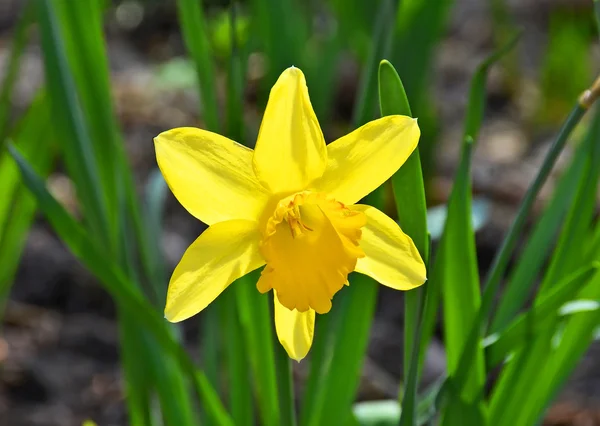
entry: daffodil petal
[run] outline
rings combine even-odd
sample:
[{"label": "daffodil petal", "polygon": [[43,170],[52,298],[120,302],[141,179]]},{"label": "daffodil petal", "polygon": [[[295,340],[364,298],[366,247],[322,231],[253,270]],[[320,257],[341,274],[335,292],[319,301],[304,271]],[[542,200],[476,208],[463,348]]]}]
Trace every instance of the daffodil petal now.
[{"label": "daffodil petal", "polygon": [[394,115],[381,118],[370,122],[347,135],[333,142],[327,146],[328,156],[327,168],[321,178],[312,185],[319,191],[327,193],[337,200],[347,204],[353,204],[377,188],[393,175],[402,165],[414,150],[417,145],[420,134],[420,130],[415,119],[405,116]]},{"label": "daffodil petal", "polygon": [[237,219],[257,220],[268,200],[267,192],[257,181],[252,168],[252,150],[218,134],[195,128],[177,128],[162,133],[155,138],[155,147],[158,165],[170,188],[181,204],[193,215],[209,225],[226,220]]},{"label": "daffodil petal", "polygon": [[384,213],[371,206],[365,205],[352,205],[350,209],[363,212],[367,218],[366,224],[362,229],[362,235],[359,243],[366,256],[358,259],[355,270],[371,277],[386,286],[399,290],[408,290],[422,285],[426,280],[426,269],[421,257],[411,238],[402,232],[398,224]]},{"label": "daffodil petal", "polygon": [[283,72],[271,90],[269,99],[262,122],[256,144],[253,163],[256,175],[261,183],[273,193],[282,193],[295,192],[306,188],[309,183],[323,175],[327,162],[327,151],[322,132],[310,101],[304,75],[300,69],[292,67]]},{"label": "daffodil petal", "polygon": [[232,220],[214,224],[204,231],[188,248],[173,273],[168,289],[165,313],[165,317],[172,322],[178,322],[186,319],[198,313],[207,306],[236,279],[262,266],[264,262],[258,248],[260,235],[257,222],[242,220]]},{"label": "daffodil petal", "polygon": [[289,357],[297,361],[301,361],[307,354],[312,344],[314,331],[315,315],[315,311],[310,309],[305,312],[300,312],[295,309],[291,310],[282,305],[279,301],[276,293],[274,290],[274,313],[276,329],[279,341],[288,353]]}]

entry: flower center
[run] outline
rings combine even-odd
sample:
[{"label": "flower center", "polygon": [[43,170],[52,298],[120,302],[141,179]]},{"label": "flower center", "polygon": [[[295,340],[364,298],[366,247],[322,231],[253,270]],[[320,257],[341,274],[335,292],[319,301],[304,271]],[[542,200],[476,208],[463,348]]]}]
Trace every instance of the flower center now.
[{"label": "flower center", "polygon": [[266,222],[260,247],[267,264],[257,284],[258,290],[263,293],[274,289],[280,302],[290,310],[294,309],[303,312],[311,308],[318,313],[325,313],[330,310],[332,297],[347,281],[347,275],[355,269],[357,259],[365,256],[358,244],[361,234],[361,227],[365,225],[367,219],[363,213],[351,210],[338,201],[326,198],[324,194],[306,191],[294,194],[281,200],[277,205],[272,215]]}]

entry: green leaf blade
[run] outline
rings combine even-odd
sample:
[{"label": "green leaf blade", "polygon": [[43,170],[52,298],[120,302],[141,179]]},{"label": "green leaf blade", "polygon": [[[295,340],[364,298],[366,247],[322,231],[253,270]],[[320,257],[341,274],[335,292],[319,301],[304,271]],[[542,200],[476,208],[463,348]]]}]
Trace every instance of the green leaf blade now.
[{"label": "green leaf blade", "polygon": [[177,0],[178,14],[181,26],[182,33],[185,44],[190,55],[195,64],[198,78],[203,117],[208,130],[217,131],[221,128],[220,120],[218,114],[218,106],[216,90],[216,81],[211,48],[207,34],[207,26],[202,8],[200,2],[195,0]]},{"label": "green leaf blade", "polygon": [[[392,177],[392,186],[400,225],[404,232],[411,237],[426,264],[428,263],[429,243],[427,228],[427,212],[424,185],[418,148],[416,148],[404,164]],[[421,326],[421,318],[425,296],[423,287],[405,293],[404,353],[405,390],[402,400],[402,413],[400,419],[400,425],[414,425],[416,420],[416,396],[421,359],[420,350],[426,350],[426,343],[422,341]],[[410,106],[400,78],[391,64],[386,61],[381,61],[379,69],[379,92],[381,116],[396,114],[411,116]]]},{"label": "green leaf blade", "polygon": [[48,0],[36,0],[38,22],[40,26],[42,49],[44,56],[47,88],[52,105],[53,118],[56,122],[59,129],[68,168],[75,182],[89,226],[95,230],[96,235],[103,235],[106,240],[106,247],[111,246],[108,242],[111,234],[109,228],[107,205],[102,190],[102,184],[95,158],[94,148],[80,107],[64,47],[59,22],[55,10],[56,4]]}]

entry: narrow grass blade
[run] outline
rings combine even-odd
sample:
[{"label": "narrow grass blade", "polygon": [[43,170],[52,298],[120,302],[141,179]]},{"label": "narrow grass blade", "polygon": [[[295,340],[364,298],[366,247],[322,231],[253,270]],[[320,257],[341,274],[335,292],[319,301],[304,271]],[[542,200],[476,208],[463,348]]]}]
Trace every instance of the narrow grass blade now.
[{"label": "narrow grass blade", "polygon": [[361,0],[331,0],[329,3],[335,15],[339,31],[342,38],[354,51],[359,58],[363,59],[367,56],[370,45],[373,28],[373,23],[376,18],[378,10],[376,6],[381,5],[380,2],[367,3]]},{"label": "narrow grass blade", "polygon": [[162,258],[163,254],[161,250],[162,244],[162,233],[157,231],[162,229],[162,224],[164,213],[166,199],[168,192],[168,187],[159,169],[154,169],[150,174],[146,183],[144,200],[145,208],[145,217],[146,233],[149,237],[147,241],[147,244],[150,255],[155,260],[152,264],[152,274],[158,281],[167,282],[167,277],[164,262],[157,260]]},{"label": "narrow grass blade", "polygon": [[313,426],[328,424],[343,424],[347,420],[343,416],[349,415],[359,381],[362,364],[368,341],[368,335],[375,309],[377,290],[377,283],[364,275],[354,274],[350,278],[350,285],[338,295],[334,304],[340,305],[340,321],[332,336],[332,340],[327,357],[331,357],[331,361],[317,390],[317,395],[313,403],[313,410],[309,415],[308,425]]},{"label": "narrow grass blade", "polygon": [[[547,364],[547,368],[541,376],[539,393],[534,402],[527,410],[527,417],[535,421],[539,420],[548,406],[574,370],[594,338],[594,332],[600,321],[600,313],[596,311],[590,311],[571,316],[567,321],[562,332],[562,338],[558,347],[549,358]],[[579,295],[586,300],[600,301],[600,274],[596,274],[591,283]]]},{"label": "narrow grass blade", "polygon": [[[490,418],[498,419],[498,426],[507,426],[520,422],[535,424],[549,400],[558,390],[558,386],[566,379],[565,374],[573,369],[592,339],[594,326],[600,315],[596,312],[587,312],[569,317],[565,328],[561,327],[561,319],[557,314],[546,319],[543,330],[532,339],[528,339],[522,349],[518,351],[509,364],[505,367],[492,395],[490,405]],[[590,278],[591,282],[583,287],[576,297],[580,299],[600,300],[599,274],[595,274]],[[556,349],[556,329],[562,328],[560,341]],[[563,346],[565,337],[570,342]],[[558,359],[561,364],[555,364]],[[538,384],[532,387],[531,383]],[[527,404],[522,403],[527,400]]]},{"label": "narrow grass blade", "polygon": [[294,394],[294,385],[293,381],[291,360],[282,345],[278,344],[275,344],[275,359],[278,381],[278,390],[280,397],[281,416],[282,424],[293,426],[297,425]]},{"label": "narrow grass blade", "polygon": [[152,417],[151,400],[152,386],[151,379],[144,369],[144,363],[140,363],[138,357],[142,352],[139,330],[126,313],[119,314],[119,339],[121,350],[121,362],[123,366],[125,388],[127,395],[126,401],[129,423],[133,425],[151,425],[154,423]]},{"label": "narrow grass blade", "polygon": [[474,237],[471,221],[471,197],[470,164],[473,141],[467,136],[464,143],[458,171],[448,205],[448,215],[438,254],[440,260],[438,277],[443,293],[444,321],[444,339],[447,355],[448,373],[453,379],[453,391],[443,416],[443,425],[457,424],[461,418],[477,418],[484,425],[484,413],[479,401],[482,396],[485,374],[483,352],[479,347],[468,352],[471,357],[471,368],[468,374],[464,376],[457,375],[460,357],[467,344],[467,332],[475,321],[480,304],[480,293]]},{"label": "narrow grass blade", "polygon": [[336,98],[336,81],[338,70],[338,65],[341,53],[344,47],[342,41],[341,29],[337,27],[342,23],[331,18],[330,26],[322,36],[324,38],[318,50],[313,53],[316,57],[312,57],[306,61],[306,78],[311,91],[311,101],[316,115],[320,123],[326,123],[330,122],[331,110]]},{"label": "narrow grass blade", "polygon": [[483,116],[485,109],[485,86],[489,69],[495,63],[514,48],[520,37],[521,33],[516,33],[510,38],[508,42],[489,56],[478,66],[472,79],[469,93],[469,97],[466,115],[465,128],[465,134],[476,140],[483,120]]},{"label": "narrow grass blade", "polygon": [[[160,404],[162,416],[166,424],[185,425],[194,426],[198,423],[186,379],[188,374],[168,352],[162,350],[156,339],[146,330],[141,330],[139,324],[135,324],[137,331],[143,338],[143,345],[140,349],[147,354],[147,364],[145,363],[144,368],[150,367],[145,374],[151,374],[152,382]],[[168,333],[172,335],[172,328],[167,323],[166,328]]]},{"label": "narrow grass blade", "polygon": [[227,392],[229,396],[229,406],[234,423],[252,425],[254,416],[253,410],[252,391],[247,351],[244,345],[244,338],[241,327],[236,301],[237,296],[235,287],[229,287],[221,297],[220,306],[221,315],[219,323],[222,336],[224,357],[227,374]]},{"label": "narrow grass blade", "polygon": [[520,236],[523,231],[527,217],[540,190],[550,173],[560,153],[564,147],[571,133],[577,125],[587,110],[588,106],[577,103],[564,124],[545,158],[541,168],[534,181],[528,189],[515,218],[495,257],[492,265],[486,279],[482,301],[482,316],[487,318],[490,314],[493,302],[496,297],[502,277],[503,277],[509,262],[512,253]]},{"label": "narrow grass blade", "polygon": [[[440,288],[443,292],[444,314],[444,336],[448,360],[448,373],[452,380],[451,390],[443,417],[443,424],[451,425],[461,421],[461,416],[477,420],[481,425],[486,422],[484,409],[481,402],[485,380],[485,369],[483,352],[478,342],[470,339],[469,331],[476,326],[481,302],[479,278],[471,218],[470,158],[473,141],[477,138],[483,118],[486,79],[490,66],[514,46],[517,40],[516,35],[508,44],[493,54],[480,64],[473,77],[469,94],[461,160],[448,206],[448,215],[441,241],[435,268],[432,274],[436,285],[439,279]],[[470,359],[471,364],[468,370],[459,369],[462,357]]]},{"label": "narrow grass blade", "polygon": [[117,302],[120,308],[125,310],[139,325],[152,334],[162,349],[176,358],[180,366],[187,374],[212,421],[220,425],[233,425],[232,421],[220,402],[218,397],[214,390],[207,381],[203,373],[197,370],[185,351],[173,337],[167,328],[164,320],[160,315],[141,295],[140,291],[135,285],[131,284],[120,269],[106,257],[106,253],[91,239],[88,234],[64,209],[47,190],[43,182],[19,152],[14,147],[8,146],[11,154],[17,163],[24,182],[35,197],[40,208],[54,229],[76,257],[97,276],[106,289]]},{"label": "narrow grass blade", "polygon": [[559,238],[548,269],[539,291],[540,296],[549,290],[553,282],[562,278],[572,270],[578,268],[585,257],[584,246],[581,242],[588,239],[592,228],[594,217],[596,213],[596,198],[600,173],[600,147],[598,147],[598,141],[600,137],[600,108],[596,107],[594,118],[588,136],[580,148],[584,153],[586,161],[582,168],[582,175],[578,183],[578,187],[572,189],[575,194],[574,201],[569,207],[569,211]]},{"label": "narrow grass blade", "polygon": [[354,108],[352,121],[355,126],[359,126],[367,122],[373,118],[375,114],[375,110],[377,91],[373,89],[377,84],[378,75],[377,69],[380,58],[386,57],[391,48],[391,41],[394,28],[394,21],[398,8],[399,0],[382,0],[375,22],[371,48],[365,65],[360,78],[356,103]]},{"label": "narrow grass blade", "polygon": [[285,69],[293,65],[303,68],[303,64],[297,61],[302,61],[302,50],[305,45],[309,32],[302,11],[293,0],[251,0],[253,20],[252,27],[260,39],[261,45],[268,59],[268,70],[265,85],[269,87],[274,84],[279,74]]},{"label": "narrow grass blade", "polygon": [[260,411],[261,425],[270,426],[277,426],[281,424],[280,401],[279,397],[273,339],[272,318],[270,311],[268,295],[262,295],[256,289],[258,274],[254,272],[239,279],[232,285],[235,287],[237,304],[242,330],[247,348],[257,393],[258,406]]},{"label": "narrow grass blade", "polygon": [[534,307],[525,313],[520,315],[503,331],[489,336],[485,339],[487,368],[492,369],[507,358],[509,354],[523,346],[526,342],[537,335],[541,330],[545,330],[553,324],[549,319],[557,315],[559,308],[574,298],[577,293],[590,283],[590,279],[597,271],[598,265],[583,268],[583,269],[570,275],[559,282],[545,295],[539,298]]},{"label": "narrow grass blade", "polygon": [[596,259],[596,254],[600,252],[600,226],[596,224],[595,228],[585,243],[584,252],[584,256],[583,261],[589,263]]},{"label": "narrow grass blade", "polygon": [[220,122],[218,114],[219,109],[217,99],[215,74],[211,49],[207,33],[207,25],[204,18],[201,2],[197,0],[177,0],[178,13],[183,37],[188,51],[195,64],[198,78],[203,117],[208,130],[215,131],[220,130]]},{"label": "narrow grass blade", "polygon": [[226,127],[227,135],[232,139],[240,143],[244,143],[244,112],[243,114],[244,100],[245,70],[245,58],[244,51],[237,37],[237,13],[235,4],[230,6],[230,43],[232,49],[229,60],[229,67],[227,77],[227,90]]},{"label": "narrow grass blade", "polygon": [[[427,212],[423,179],[418,147],[398,171],[392,176],[392,186],[398,214],[398,220],[403,231],[412,238],[426,264],[428,263],[429,245],[427,226]],[[405,376],[404,393],[402,400],[402,414],[400,418],[400,425],[414,425],[416,420],[415,412],[420,360],[421,338],[421,312],[425,302],[424,287],[405,293],[404,354],[404,372]],[[401,81],[392,65],[387,61],[381,61],[379,68],[379,94],[381,116],[396,114],[411,116],[411,110]]]},{"label": "narrow grass blade", "polygon": [[47,88],[52,105],[53,120],[57,126],[68,169],[74,180],[89,228],[94,230],[95,235],[105,237],[105,246],[110,247],[109,241],[110,235],[107,206],[102,189],[103,185],[97,165],[95,161],[96,155],[83,114],[79,106],[76,89],[73,80],[62,41],[59,23],[54,9],[55,5],[51,0],[34,0],[37,7],[37,16],[40,28],[42,49],[44,56]]},{"label": "narrow grass blade", "polygon": [[[19,170],[7,151],[0,153],[0,193],[4,195],[0,200],[0,251],[2,258],[0,265],[0,318],[2,314],[5,299],[9,292],[19,261],[26,238],[27,232],[34,217],[36,207],[34,199],[21,182]],[[14,141],[20,148],[27,159],[41,175],[46,176],[49,172],[55,156],[48,104],[45,96],[40,96],[34,102],[17,126],[13,135]]]},{"label": "narrow grass blade", "polygon": [[450,10],[454,2],[453,0],[414,0],[402,2],[396,17],[396,28],[394,38],[395,47],[392,63],[397,64],[398,70],[410,99],[414,102],[423,102],[420,98],[424,91],[428,76],[427,71],[430,67],[436,46],[443,33]]},{"label": "narrow grass blade", "polygon": [[[393,65],[388,60],[382,60],[379,65],[379,74],[378,79],[379,95],[380,111],[382,116],[389,115],[404,115],[412,117],[412,114],[409,102],[401,80]],[[419,217],[414,217],[413,221],[418,222],[423,220]],[[422,226],[415,226],[415,230],[421,231]],[[426,239],[427,236],[422,237]]]},{"label": "narrow grass blade", "polygon": [[[146,330],[141,329],[130,313],[120,308],[119,319],[121,336],[122,354],[128,394],[127,393],[128,413],[131,424],[156,424],[162,420],[167,424],[186,425],[192,426],[197,424],[194,413],[191,408],[187,386],[182,371],[174,358],[167,352],[162,351],[151,334]],[[155,408],[155,398],[160,404],[160,413]],[[140,362],[140,354],[143,354],[144,360]]]},{"label": "narrow grass blade", "polygon": [[[309,62],[308,74],[309,87],[311,87],[311,100],[318,118],[322,122],[327,122],[332,111],[329,110],[335,100],[335,90],[339,85],[335,80],[339,71],[336,66],[343,57],[340,53],[349,50],[355,55],[360,63],[365,65],[367,60],[373,59],[375,63],[387,56],[382,52],[379,57],[370,53],[374,45],[373,30],[382,2],[365,2],[361,0],[332,0],[326,3],[332,12],[331,22],[327,30],[333,33],[329,39],[323,42],[324,45],[320,51],[314,53],[313,60]],[[374,112],[375,99],[372,99],[371,112]],[[312,101],[313,91],[318,93],[316,99]],[[355,103],[355,115],[356,111],[358,103]]]},{"label": "narrow grass blade", "polygon": [[436,49],[444,33],[454,0],[413,0],[402,1],[396,17],[395,32],[393,38],[394,48],[391,52],[391,62],[395,65],[402,80],[411,103],[413,112],[420,120],[423,128],[422,141],[420,145],[420,151],[421,161],[426,175],[432,166],[435,144],[437,121],[430,105],[429,98],[429,90],[433,65]]},{"label": "narrow grass blade", "polygon": [[316,317],[315,324],[314,340],[310,352],[310,361],[309,372],[303,395],[300,413],[300,425],[307,425],[313,412],[316,410],[316,405],[320,398],[319,391],[326,379],[326,374],[332,361],[332,355],[331,350],[334,331],[338,328],[340,305],[336,303],[332,305],[331,311],[326,315],[320,315]]},{"label": "narrow grass blade", "polygon": [[222,346],[221,331],[222,326],[221,321],[222,317],[221,313],[223,302],[222,300],[215,300],[215,302],[206,308],[201,314],[201,330],[200,334],[201,340],[201,352],[202,366],[206,373],[207,378],[213,387],[220,393],[221,387],[221,355],[220,351]]},{"label": "narrow grass blade", "polygon": [[109,227],[111,231],[110,242],[116,246],[118,238],[116,234],[119,208],[118,185],[118,174],[116,170],[116,151],[121,148],[118,126],[113,109],[108,69],[108,61],[104,45],[103,22],[103,11],[99,0],[72,2],[68,0],[54,0],[50,5],[57,18],[60,28],[58,33],[64,48],[63,52],[66,58],[70,72],[69,78],[73,78],[80,106],[85,120],[87,132],[93,145],[94,161],[97,166],[102,191],[107,208]]},{"label": "narrow grass blade", "polygon": [[[162,245],[152,247],[153,241],[148,230],[149,223],[152,219],[152,215],[142,217],[141,206],[135,186],[124,151],[122,149],[117,151],[117,171],[121,185],[119,194],[121,214],[126,220],[119,223],[120,228],[119,233],[123,235],[132,235],[126,242],[130,245],[124,248],[122,243],[119,250],[129,251],[129,255],[134,258],[141,283],[139,287],[144,288],[146,295],[155,306],[162,309],[165,302],[167,282],[164,274],[160,272],[165,270],[164,257],[159,249]],[[152,229],[152,234],[156,234],[156,229]],[[127,252],[121,254],[127,256]],[[154,244],[158,243],[155,239]]]},{"label": "narrow grass blade", "polygon": [[[505,288],[491,325],[490,332],[495,333],[501,330],[524,305],[535,282],[536,277],[543,265],[555,239],[557,231],[562,224],[568,209],[575,197],[579,183],[585,175],[586,163],[590,157],[589,146],[595,144],[600,134],[600,118],[596,117],[587,138],[578,148],[571,164],[567,170],[563,173],[550,202],[535,227],[520,257],[520,261],[515,267]],[[554,280],[555,276],[546,279]],[[564,269],[568,271],[572,269]]]},{"label": "narrow grass blade", "polygon": [[[149,354],[141,360],[138,359],[136,369],[142,369],[148,381],[151,401],[160,403],[162,417],[167,424],[193,425],[197,423],[196,415],[186,378],[187,374],[175,361],[168,352],[162,351],[155,338],[141,327],[134,323],[130,326],[136,329],[138,348],[125,347],[124,350],[135,350],[133,358],[142,353]],[[126,204],[122,198],[119,214],[120,239],[119,244],[121,257],[119,263],[129,278],[139,288],[144,288],[140,283],[140,274],[134,247],[134,235],[129,222],[131,218]],[[147,227],[149,233],[155,235],[156,251],[162,246],[160,231],[161,213],[160,194],[154,194],[158,200],[149,199],[155,203],[147,206],[145,219],[149,222],[153,217],[157,224],[156,228]],[[156,273],[160,274],[164,269],[163,263],[159,261],[156,266]],[[173,326],[165,323],[166,330],[173,335],[175,330]],[[125,314],[122,320],[131,321]],[[125,368],[131,368],[131,365],[124,365]],[[147,294],[152,288],[146,288]],[[135,392],[144,392],[138,388]]]},{"label": "narrow grass blade", "polygon": [[[52,142],[52,134],[48,135],[50,128],[50,117],[48,103],[46,98],[42,92],[33,102],[24,116],[18,123],[11,136],[14,143],[19,146],[26,158],[37,168],[36,163],[48,155],[53,151]],[[0,190],[3,196],[0,200],[0,241],[3,233],[8,227],[7,223],[11,220],[13,201],[18,197],[21,190],[27,191],[22,185],[18,168],[7,151],[1,151],[0,156]],[[46,169],[41,167],[40,173]]]},{"label": "narrow grass blade", "polygon": [[[166,420],[168,424],[186,424],[193,425],[198,423],[197,414],[190,399],[189,389],[185,380],[185,373],[169,354],[162,352],[155,339],[144,331],[143,351],[153,354],[145,359],[150,367],[147,372],[153,373],[154,386]],[[160,249],[162,246],[161,233],[156,231],[161,229],[166,197],[168,188],[160,171],[156,169],[150,175],[145,189],[145,213],[144,220],[150,243],[148,249],[152,258],[153,274],[158,282],[166,282],[165,264],[162,260],[163,256]],[[128,216],[127,206],[123,206],[122,216]],[[204,365],[206,372],[218,372],[218,368],[209,369]],[[218,389],[217,381],[210,381],[213,388]],[[168,327],[174,335],[177,330],[173,327]],[[121,226],[121,229],[128,229],[131,227]],[[134,239],[133,232],[129,232],[133,235],[129,239]]]}]

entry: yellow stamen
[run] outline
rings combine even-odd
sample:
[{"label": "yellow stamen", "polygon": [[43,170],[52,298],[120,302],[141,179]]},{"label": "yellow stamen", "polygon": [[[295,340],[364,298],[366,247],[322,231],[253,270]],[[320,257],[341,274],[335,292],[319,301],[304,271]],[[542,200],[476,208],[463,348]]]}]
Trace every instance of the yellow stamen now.
[{"label": "yellow stamen", "polygon": [[332,297],[347,281],[347,276],[355,268],[357,259],[365,256],[358,244],[361,234],[360,228],[366,224],[366,218],[363,213],[350,210],[340,202],[326,198],[324,194],[303,191],[285,198],[280,201],[264,227],[260,250],[267,263],[257,285],[258,289],[263,293],[273,288],[277,291],[279,301],[290,310],[295,309],[303,313],[312,307],[317,313],[325,313],[330,310]]}]

